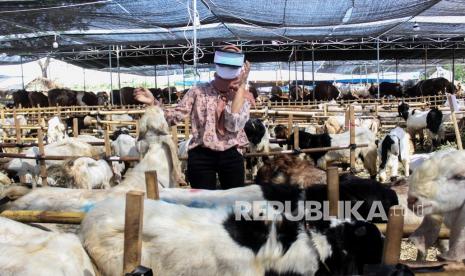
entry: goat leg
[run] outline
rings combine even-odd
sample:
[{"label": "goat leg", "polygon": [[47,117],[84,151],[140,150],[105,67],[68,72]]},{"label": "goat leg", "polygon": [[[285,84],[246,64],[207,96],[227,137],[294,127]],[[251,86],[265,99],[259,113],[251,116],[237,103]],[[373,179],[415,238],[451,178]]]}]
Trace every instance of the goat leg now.
[{"label": "goat leg", "polygon": [[420,225],[408,239],[409,239],[422,254],[425,254],[426,250],[435,243],[439,235],[440,230],[443,218],[439,215],[425,215],[422,222]]}]

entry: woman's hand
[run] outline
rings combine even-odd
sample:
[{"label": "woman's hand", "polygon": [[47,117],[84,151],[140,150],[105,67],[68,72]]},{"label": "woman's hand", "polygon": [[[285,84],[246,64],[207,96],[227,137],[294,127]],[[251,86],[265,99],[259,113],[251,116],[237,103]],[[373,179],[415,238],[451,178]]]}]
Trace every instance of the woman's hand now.
[{"label": "woman's hand", "polygon": [[250,63],[247,61],[245,61],[244,66],[239,77],[238,76],[237,80],[232,81],[229,87],[231,90],[236,91],[241,90],[245,90],[245,86],[247,82],[248,77],[250,70]]},{"label": "woman's hand", "polygon": [[145,88],[139,87],[141,88],[136,88],[133,93],[134,99],[149,106],[157,104],[156,103],[156,101],[151,91]]}]

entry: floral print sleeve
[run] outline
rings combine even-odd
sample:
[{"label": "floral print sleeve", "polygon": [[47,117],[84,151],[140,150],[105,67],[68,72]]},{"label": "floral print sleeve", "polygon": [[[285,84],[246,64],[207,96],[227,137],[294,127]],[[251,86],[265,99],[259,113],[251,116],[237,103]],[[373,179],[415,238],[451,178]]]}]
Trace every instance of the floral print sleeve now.
[{"label": "floral print sleeve", "polygon": [[249,113],[250,108],[250,104],[248,100],[245,100],[240,111],[236,113],[231,112],[231,108],[232,102],[230,102],[226,105],[224,113],[224,125],[227,130],[231,132],[237,132],[244,128],[244,127],[250,116]]},{"label": "floral print sleeve", "polygon": [[175,125],[183,121],[185,117],[189,116],[192,110],[193,105],[194,105],[196,90],[197,89],[193,88],[188,91],[174,109],[166,109],[164,110],[165,114],[165,118],[167,121],[169,125]]}]

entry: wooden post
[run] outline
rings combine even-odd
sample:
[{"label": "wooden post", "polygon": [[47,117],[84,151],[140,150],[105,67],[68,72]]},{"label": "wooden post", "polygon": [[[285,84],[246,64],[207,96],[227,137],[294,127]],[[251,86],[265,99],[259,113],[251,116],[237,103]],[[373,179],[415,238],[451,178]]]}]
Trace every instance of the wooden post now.
[{"label": "wooden post", "polygon": [[451,113],[451,121],[452,121],[455,133],[457,146],[459,150],[463,150],[463,148],[460,131],[458,125],[455,113],[455,106],[454,108],[455,100],[455,95],[453,98],[451,95],[447,95],[447,97]]},{"label": "wooden post", "polygon": [[109,125],[106,125],[105,128],[104,136],[105,152],[106,157],[110,157],[111,155],[111,146],[109,136]]},{"label": "wooden post", "polygon": [[132,271],[139,265],[141,264],[142,236],[143,224],[144,200],[144,193],[139,191],[129,191],[126,195],[124,242],[123,267],[123,275]]},{"label": "wooden post", "polygon": [[150,199],[154,200],[158,200],[159,198],[158,182],[157,177],[157,172],[155,171],[147,171],[145,172],[146,184],[147,198]]},{"label": "wooden post", "polygon": [[[44,187],[48,186],[47,177],[47,173],[46,169],[45,160],[41,159],[40,161],[39,159],[40,169],[40,174],[42,182],[42,187]],[[38,130],[38,141],[39,155],[40,157],[44,157],[45,153],[44,147],[43,136],[43,131],[40,127]],[[35,183],[35,182],[36,181],[32,182]]]},{"label": "wooden post", "polygon": [[140,121],[138,120],[137,119],[135,127],[136,129],[135,128],[136,136],[137,137],[139,137],[140,129]]},{"label": "wooden post", "polygon": [[177,146],[178,144],[177,126],[175,125],[171,127],[172,138],[175,145]]},{"label": "wooden post", "polygon": [[73,118],[73,135],[74,137],[78,137],[79,133],[78,120],[78,118]]},{"label": "wooden post", "polygon": [[288,138],[292,132],[293,120],[293,114],[289,114],[288,117]]},{"label": "wooden post", "polygon": [[401,242],[403,235],[404,216],[403,211],[403,207],[399,205],[391,207],[389,211],[389,215],[383,252],[383,264],[390,265],[396,265],[399,261],[401,246]]},{"label": "wooden post", "polygon": [[184,120],[184,129],[185,139],[188,140],[189,138],[189,126],[190,122],[189,117],[186,117]]},{"label": "wooden post", "polygon": [[328,167],[326,172],[327,174],[327,188],[329,204],[329,216],[337,217],[338,215],[339,190],[339,179],[338,168],[336,167]]},{"label": "wooden post", "polygon": [[[355,106],[351,105],[349,107],[349,113],[350,123],[349,127],[350,133],[350,145],[354,145],[355,143],[355,122],[354,111],[354,107]],[[355,160],[356,162],[355,150],[356,149],[352,148],[350,150],[350,167],[353,172],[355,169]]]},{"label": "wooden post", "polygon": [[350,129],[350,118],[349,109],[350,108],[346,109],[345,114],[345,126],[344,126],[346,131]]},{"label": "wooden post", "polygon": [[328,107],[327,103],[324,103],[323,108],[323,112],[324,114],[322,115],[327,116],[328,112]]},{"label": "wooden post", "polygon": [[378,117],[378,103],[375,103],[375,116]]},{"label": "wooden post", "polygon": [[299,130],[298,126],[294,126],[293,130],[294,136],[294,149],[299,149]]},{"label": "wooden post", "polygon": [[17,117],[16,108],[14,108],[13,111],[14,124],[15,128],[16,138],[16,143],[21,143],[21,132],[20,125],[19,121]]},{"label": "wooden post", "polygon": [[[0,118],[1,120],[1,124],[4,125],[5,121],[5,117],[4,108],[1,108]],[[0,137],[0,139],[4,140],[7,136],[6,132],[4,130],[3,132],[3,137]]]}]

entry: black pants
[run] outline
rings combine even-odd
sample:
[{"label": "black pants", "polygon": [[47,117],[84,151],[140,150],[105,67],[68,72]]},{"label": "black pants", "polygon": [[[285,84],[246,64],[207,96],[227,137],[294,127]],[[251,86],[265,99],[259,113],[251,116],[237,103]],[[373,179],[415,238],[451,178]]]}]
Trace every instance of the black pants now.
[{"label": "black pants", "polygon": [[225,151],[214,151],[210,149],[198,146],[188,152],[188,159],[187,174],[189,182],[192,188],[215,190],[217,185],[216,176],[218,175],[220,184],[222,189],[226,189],[244,186],[244,177],[245,173],[244,168],[244,157],[238,152],[236,148],[232,148]]}]

